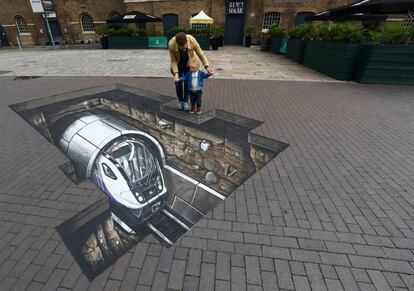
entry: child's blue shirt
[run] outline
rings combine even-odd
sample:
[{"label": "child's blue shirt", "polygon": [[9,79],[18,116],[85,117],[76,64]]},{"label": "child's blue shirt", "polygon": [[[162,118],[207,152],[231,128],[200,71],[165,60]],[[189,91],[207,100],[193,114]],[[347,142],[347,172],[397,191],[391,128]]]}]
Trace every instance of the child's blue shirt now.
[{"label": "child's blue shirt", "polygon": [[[206,79],[211,76],[200,69],[198,72],[198,90],[203,90],[204,88],[204,79]],[[189,90],[192,90],[192,78],[193,80],[191,69],[187,74],[180,78],[178,79],[181,81],[187,82]]]}]

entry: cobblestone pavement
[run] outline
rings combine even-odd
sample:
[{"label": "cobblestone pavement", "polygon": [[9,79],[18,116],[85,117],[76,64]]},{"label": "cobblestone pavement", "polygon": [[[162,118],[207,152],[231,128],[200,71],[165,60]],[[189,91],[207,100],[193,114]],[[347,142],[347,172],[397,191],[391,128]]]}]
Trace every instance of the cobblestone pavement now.
[{"label": "cobblestone pavement", "polygon": [[232,80],[209,80],[205,93],[206,108],[219,108],[266,121],[256,132],[290,143],[289,148],[249,180],[170,249],[163,248],[153,237],[149,236],[93,281],[87,280],[59,237],[54,227],[104,196],[90,182],[74,186],[57,168],[66,158],[5,105],[111,82],[120,82],[170,95],[174,92],[171,80],[161,78],[47,77],[25,80],[0,77],[0,143],[1,155],[0,174],[0,290],[66,290],[118,290],[287,290],[414,290],[414,103],[412,86],[366,86],[345,83]]},{"label": "cobblestone pavement", "polygon": [[[10,49],[0,50],[0,74],[8,76],[24,75],[49,76],[134,76],[157,77],[169,77],[169,56],[167,50],[131,50],[71,49],[67,50],[63,49],[55,50],[40,48],[31,48],[23,50],[23,55],[16,49]],[[227,46],[217,51],[205,51],[214,68],[217,69],[217,75],[213,78],[239,78],[303,80],[320,80],[327,81],[332,79],[328,77],[292,62],[282,56],[277,56],[267,52],[261,52],[258,47],[248,48]]]}]

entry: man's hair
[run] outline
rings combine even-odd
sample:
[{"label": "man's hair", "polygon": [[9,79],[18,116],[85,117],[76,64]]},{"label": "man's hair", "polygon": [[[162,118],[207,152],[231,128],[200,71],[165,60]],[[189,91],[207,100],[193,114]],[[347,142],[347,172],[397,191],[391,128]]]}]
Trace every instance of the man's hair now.
[{"label": "man's hair", "polygon": [[176,34],[176,42],[178,45],[179,46],[184,46],[187,42],[186,34],[184,32],[180,32]]}]

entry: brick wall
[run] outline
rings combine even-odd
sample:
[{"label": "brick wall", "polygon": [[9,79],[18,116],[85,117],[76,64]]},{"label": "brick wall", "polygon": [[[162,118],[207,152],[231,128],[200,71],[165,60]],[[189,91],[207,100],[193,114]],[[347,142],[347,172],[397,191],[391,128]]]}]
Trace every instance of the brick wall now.
[{"label": "brick wall", "polygon": [[[99,27],[114,11],[122,13],[135,10],[161,17],[166,14],[177,14],[180,26],[189,27],[189,20],[193,14],[203,10],[214,19],[216,24],[225,25],[225,0],[183,0],[124,2],[124,0],[53,0],[55,9],[63,38],[71,43],[83,40],[96,40],[100,37],[94,33],[83,33],[79,19],[83,13],[89,14],[95,22],[95,28]],[[268,12],[281,12],[281,25],[287,27],[294,26],[297,12],[318,12],[353,2],[353,0],[247,0],[247,5],[245,13],[245,24],[256,28],[256,38],[258,38],[263,24],[264,14]],[[33,13],[28,0],[0,0],[0,23],[4,25],[10,42],[15,42],[15,36],[17,32],[14,19],[16,15],[23,16],[29,25],[31,35],[21,37],[23,44],[44,44],[47,39],[45,26],[42,17]],[[148,23],[147,28],[149,35],[163,35],[163,23]],[[43,35],[38,31],[43,29]]]},{"label": "brick wall", "polygon": [[[29,45],[40,44],[40,40],[44,40],[47,38],[46,31],[43,19],[41,15],[33,13],[30,4],[28,0],[0,0],[0,23],[5,29],[8,39],[11,44],[17,44],[16,37],[18,34],[22,45]],[[19,35],[15,22],[16,16],[20,16],[24,18],[28,26],[31,35]],[[39,33],[41,28],[43,30],[43,34]]]},{"label": "brick wall", "polygon": [[[82,40],[95,40],[100,37],[94,33],[83,33],[80,22],[81,14],[89,14],[93,19],[96,28],[103,24],[110,16],[112,12],[125,13],[125,6],[122,0],[54,0],[54,7],[62,32],[63,38],[69,42],[76,42]],[[63,32],[66,27],[67,33]]]}]

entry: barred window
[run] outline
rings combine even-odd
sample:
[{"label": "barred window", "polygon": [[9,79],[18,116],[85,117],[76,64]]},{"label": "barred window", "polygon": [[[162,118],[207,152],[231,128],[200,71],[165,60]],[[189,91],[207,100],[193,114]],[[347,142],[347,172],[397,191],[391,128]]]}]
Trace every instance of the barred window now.
[{"label": "barred window", "polygon": [[270,26],[275,25],[279,26],[280,23],[281,13],[277,12],[269,12],[271,13],[266,13],[264,17],[263,25],[263,29],[269,29]]},{"label": "barred window", "polygon": [[15,21],[16,23],[16,25],[20,34],[25,33],[30,33],[28,26],[24,18],[20,16],[18,16]]},{"label": "barred window", "polygon": [[414,27],[414,11],[409,11],[407,15],[407,16],[404,21],[403,26],[408,27]]},{"label": "barred window", "polygon": [[90,15],[89,15],[86,14],[81,16],[81,24],[83,32],[94,32],[95,30],[93,19]]}]

